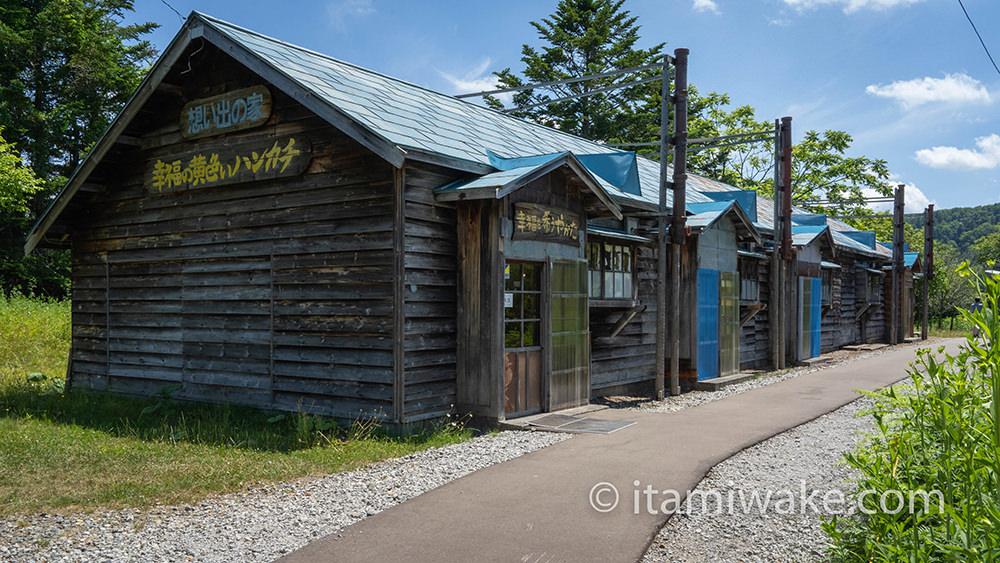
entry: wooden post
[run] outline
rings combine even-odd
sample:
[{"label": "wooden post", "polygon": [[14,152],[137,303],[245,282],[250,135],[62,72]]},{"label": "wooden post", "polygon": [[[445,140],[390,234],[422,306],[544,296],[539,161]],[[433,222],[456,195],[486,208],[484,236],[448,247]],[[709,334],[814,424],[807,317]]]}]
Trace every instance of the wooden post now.
[{"label": "wooden post", "polygon": [[[794,282],[794,278],[788,269],[793,257],[791,223],[792,203],[792,147],[791,116],[781,118],[780,136],[781,144],[781,156],[780,160],[781,172],[781,195],[780,202],[775,200],[775,205],[781,205],[781,232],[779,270],[780,280],[778,302],[780,306],[779,329],[780,364],[776,369],[785,369],[788,353],[788,348],[787,344],[790,339],[789,326],[795,324],[790,319],[790,314],[795,315],[795,306],[789,307],[788,302],[789,297],[793,292],[790,285]],[[798,331],[792,331],[796,340],[798,336]]]},{"label": "wooden post", "polygon": [[902,341],[902,310],[903,260],[903,235],[904,185],[899,184],[895,193],[893,224],[893,251],[891,313],[889,317],[890,323],[890,344],[897,344]]},{"label": "wooden post", "polygon": [[404,362],[405,312],[405,298],[404,294],[405,278],[405,195],[405,173],[403,168],[395,168],[394,174],[393,209],[394,216],[393,243],[393,258],[394,270],[392,300],[393,304],[393,421],[398,424],[402,424],[405,416],[405,366]]},{"label": "wooden post", "polygon": [[929,319],[928,320],[929,302],[929,283],[933,276],[933,241],[934,205],[930,204],[925,212],[924,237],[924,256],[923,299],[922,324],[921,338],[925,341],[928,337]]},{"label": "wooden post", "polygon": [[679,48],[675,50],[674,123],[673,195],[672,206],[671,242],[673,247],[672,274],[672,304],[671,333],[672,344],[671,371],[671,395],[680,394],[679,385],[680,318],[682,307],[680,300],[680,291],[681,281],[680,268],[681,246],[686,243],[686,173],[687,129],[687,70],[689,49]]},{"label": "wooden post", "polygon": [[[667,208],[666,195],[669,183],[667,179],[668,171],[667,161],[670,153],[669,122],[670,95],[669,72],[670,56],[665,54],[663,58],[661,93],[660,142],[660,165],[657,243],[657,265],[656,296],[657,310],[656,315],[656,361],[654,390],[656,400],[662,400],[665,394],[666,360],[667,268]],[[675,393],[672,385],[671,394]]]},{"label": "wooden post", "polygon": [[773,236],[774,244],[771,259],[771,269],[769,291],[769,331],[772,365],[775,370],[783,369],[784,361],[782,346],[783,339],[781,317],[782,313],[781,286],[783,280],[781,269],[782,264],[779,249],[782,238],[781,233],[782,219],[781,202],[781,136],[780,121],[775,119],[774,188],[773,225]]}]

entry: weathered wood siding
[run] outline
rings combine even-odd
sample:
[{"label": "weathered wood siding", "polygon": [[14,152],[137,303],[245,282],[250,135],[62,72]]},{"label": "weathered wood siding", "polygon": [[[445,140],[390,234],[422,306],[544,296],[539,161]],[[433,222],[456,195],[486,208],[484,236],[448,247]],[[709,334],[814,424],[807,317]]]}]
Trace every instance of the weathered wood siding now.
[{"label": "weathered wood siding", "polygon": [[448,415],[456,401],[458,241],[456,209],[454,203],[435,202],[433,190],[458,178],[454,171],[426,164],[408,164],[405,170],[405,281],[403,291],[405,306],[405,415],[409,422]]},{"label": "weathered wood siding", "polygon": [[657,309],[656,288],[657,260],[655,247],[641,244],[637,247],[634,280],[636,287],[636,305],[645,306],[645,310],[634,317],[616,337],[609,336],[615,324],[628,309],[599,307],[590,307],[590,324],[592,336],[591,351],[591,385],[594,396],[600,396],[604,390],[614,391],[616,387],[648,381],[652,382],[655,376],[656,358],[656,313]]},{"label": "weathered wood siding", "polygon": [[[274,112],[265,127],[193,142],[182,140],[178,117],[184,101],[261,83],[259,78],[211,48],[198,59],[199,71],[182,79],[185,97],[157,93],[128,132],[142,138],[142,145],[127,159],[102,163],[94,174],[107,187],[93,199],[89,215],[77,217],[73,240],[73,383],[81,387],[148,396],[171,384],[181,384],[174,398],[235,403],[352,418],[362,415],[389,418],[393,412],[393,168],[273,87]],[[194,149],[205,151],[243,141],[261,141],[290,134],[307,136],[312,142],[313,160],[304,174],[294,177],[159,193],[143,184],[148,163]]]},{"label": "weathered wood siding", "polygon": [[838,348],[848,345],[859,343],[859,333],[856,315],[859,305],[859,300],[856,288],[856,262],[851,256],[845,256],[838,261],[842,268],[837,273],[840,285],[835,287],[834,299],[839,300],[839,310],[836,315],[838,326],[836,336],[836,347]]},{"label": "weathered wood siding", "polygon": [[[743,370],[767,368],[771,363],[769,344],[770,316],[770,277],[771,271],[770,260],[756,260],[758,275],[760,302],[765,308],[759,311],[756,315],[741,327],[740,348],[740,366]],[[746,309],[741,307],[741,315],[745,313]]]},{"label": "weathered wood siding", "polygon": [[831,279],[831,296],[829,305],[823,307],[821,322],[821,353],[827,353],[837,350],[842,346],[841,339],[842,305],[842,273],[840,269],[834,269],[822,268],[822,274],[830,273]]}]

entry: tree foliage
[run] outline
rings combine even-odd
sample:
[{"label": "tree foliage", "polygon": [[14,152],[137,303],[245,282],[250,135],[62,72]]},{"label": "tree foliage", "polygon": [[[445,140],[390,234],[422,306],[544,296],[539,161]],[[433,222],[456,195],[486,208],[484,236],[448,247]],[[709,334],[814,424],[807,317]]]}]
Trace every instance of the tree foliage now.
[{"label": "tree foliage", "polygon": [[[971,247],[981,239],[993,233],[1000,224],[1000,203],[973,207],[960,207],[935,210],[935,219],[934,234],[936,240],[949,243],[956,247],[962,255],[968,258],[978,260]],[[918,218],[911,218],[907,221],[915,226],[919,226],[922,220]]]},{"label": "tree foliage", "polygon": [[67,278],[64,272],[68,267],[65,256],[43,253],[27,258],[22,255],[23,234],[30,226],[33,220],[30,210],[31,201],[42,188],[42,183],[24,163],[12,143],[5,142],[0,128],[0,296],[8,296],[15,291],[24,294],[42,293],[49,294],[65,294],[67,287]]},{"label": "tree foliage", "polygon": [[23,154],[37,176],[45,180],[68,176],[81,161],[87,149],[98,140],[116,113],[121,109],[140,81],[156,52],[150,43],[140,38],[158,26],[153,23],[122,25],[124,14],[134,8],[132,0],[22,0],[4,2],[0,12],[0,43],[4,56],[0,61],[0,125],[6,126],[7,136]]},{"label": "tree foliage", "polygon": [[[548,82],[648,65],[661,62],[664,43],[645,49],[635,48],[640,36],[636,18],[622,8],[625,0],[561,0],[553,14],[539,22],[530,22],[544,45],[538,48],[523,44],[521,59],[525,65],[522,79],[508,68],[495,73],[500,88],[514,87],[532,83]],[[590,92],[635,79],[656,76],[660,71],[654,69],[634,74],[628,79],[613,76],[519,92],[513,98],[516,109],[512,114],[593,140],[614,142],[621,141],[623,137],[645,132],[651,123],[656,122],[658,132],[660,83],[655,82],[531,108],[525,107],[567,96]],[[503,107],[497,99],[491,98],[486,101],[495,108]]]},{"label": "tree foliage", "polygon": [[993,266],[1000,258],[1000,224],[993,226],[993,232],[981,237],[971,246],[971,250],[975,257],[976,262],[985,266]]},{"label": "tree foliage", "polygon": [[[124,15],[133,9],[132,0],[2,0],[0,8],[0,128],[40,183],[42,189],[18,189],[18,206],[28,208],[9,214],[5,203],[0,222],[3,238],[0,250],[4,289],[64,297],[68,289],[68,257],[65,252],[38,251],[31,257],[23,257],[22,246],[30,227],[130,97],[156,54],[152,45],[142,37],[157,26],[153,23],[123,25]],[[11,183],[27,187],[22,170],[15,168],[18,178]]]}]

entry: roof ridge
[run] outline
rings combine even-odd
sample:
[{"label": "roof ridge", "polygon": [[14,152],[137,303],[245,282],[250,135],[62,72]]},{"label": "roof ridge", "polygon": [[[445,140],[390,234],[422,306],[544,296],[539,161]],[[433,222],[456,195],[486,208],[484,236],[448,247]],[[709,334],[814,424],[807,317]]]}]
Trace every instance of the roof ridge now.
[{"label": "roof ridge", "polygon": [[[551,127],[523,118],[515,116],[487,107],[475,104],[412,82],[382,73],[378,71],[345,61],[324,53],[298,45],[284,41],[201,12],[193,11],[192,14],[210,24],[229,27],[285,46],[332,62],[352,68],[361,72],[368,73],[393,82],[415,88],[427,93],[462,105],[480,111],[518,121],[535,128],[541,128],[547,133],[554,133],[593,145],[594,147],[603,149],[610,153],[622,153],[635,151],[627,151]],[[637,154],[637,158],[643,158],[651,162],[658,162]]]}]

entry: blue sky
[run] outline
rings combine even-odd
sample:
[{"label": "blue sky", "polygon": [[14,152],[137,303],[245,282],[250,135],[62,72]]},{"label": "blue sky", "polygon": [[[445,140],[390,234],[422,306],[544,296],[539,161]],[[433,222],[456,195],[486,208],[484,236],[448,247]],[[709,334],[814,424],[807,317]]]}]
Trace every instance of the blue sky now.
[{"label": "blue sky", "polygon": [[[930,201],[940,208],[1000,203],[1000,74],[994,69],[956,0],[627,0],[625,7],[638,17],[644,47],[666,41],[668,50],[683,46],[691,49],[689,79],[703,92],[727,92],[735,104],[755,106],[759,120],[791,115],[797,140],[805,130],[845,130],[855,138],[851,154],[888,160],[893,182],[907,184],[907,211],[920,211]],[[490,86],[492,71],[509,67],[520,72],[522,44],[539,45],[531,24],[553,13],[558,0],[452,1],[346,0],[266,2],[166,0],[184,16],[196,9],[241,26],[448,94],[464,93]],[[132,19],[162,24],[150,39],[162,51],[183,21],[162,0],[138,0]],[[1000,0],[962,0],[995,58],[1000,64]]]}]

